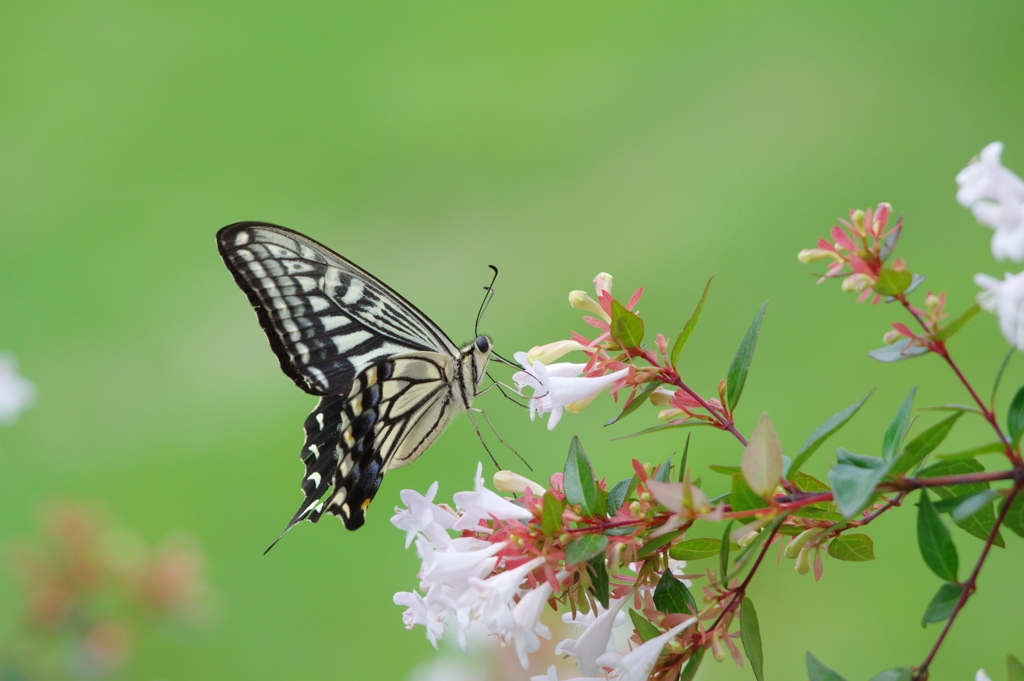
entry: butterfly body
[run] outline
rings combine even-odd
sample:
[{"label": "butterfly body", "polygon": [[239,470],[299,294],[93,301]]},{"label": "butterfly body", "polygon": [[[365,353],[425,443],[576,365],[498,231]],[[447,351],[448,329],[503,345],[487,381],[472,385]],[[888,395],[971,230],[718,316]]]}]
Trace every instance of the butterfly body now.
[{"label": "butterfly body", "polygon": [[304,423],[305,441],[301,454],[306,469],[302,484],[304,500],[284,531],[304,519],[316,522],[324,512],[338,515],[351,531],[365,522],[365,512],[387,471],[409,464],[421,455],[459,413],[469,410],[484,377],[491,352],[491,341],[483,335],[460,349],[417,308],[372,275],[321,244],[287,228],[265,223],[244,222],[227,226],[217,233],[218,247],[226,265],[252,305],[285,374],[303,390],[321,399]]}]

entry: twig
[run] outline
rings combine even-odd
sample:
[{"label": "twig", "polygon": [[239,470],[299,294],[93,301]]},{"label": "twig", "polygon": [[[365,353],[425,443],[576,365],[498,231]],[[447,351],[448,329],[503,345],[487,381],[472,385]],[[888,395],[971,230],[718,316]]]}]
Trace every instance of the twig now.
[{"label": "twig", "polygon": [[1003,522],[1012,503],[1020,488],[1016,485],[1007,497],[1000,513],[987,538],[981,553],[969,578],[962,586],[962,591],[952,611],[946,624],[928,655],[913,677],[916,681],[926,681],[928,677],[928,669],[960,611],[970,596],[975,592],[977,578],[991,548],[1000,527]]}]

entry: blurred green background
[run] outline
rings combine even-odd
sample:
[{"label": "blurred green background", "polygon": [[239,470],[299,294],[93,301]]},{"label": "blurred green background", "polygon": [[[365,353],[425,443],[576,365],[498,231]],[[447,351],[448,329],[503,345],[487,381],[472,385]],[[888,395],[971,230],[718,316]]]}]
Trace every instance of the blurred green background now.
[{"label": "blurred green background", "polygon": [[[488,263],[501,268],[497,295],[482,324],[504,355],[587,329],[565,297],[607,269],[621,295],[646,286],[641,308],[649,330],[677,333],[711,273],[718,273],[700,327],[683,354],[684,377],[710,395],[761,302],[771,300],[739,419],[743,431],[767,408],[789,453],[825,418],[879,386],[863,413],[806,470],[824,477],[835,445],[877,454],[885,424],[911,385],[919,385],[918,406],[966,400],[962,391],[933,357],[887,366],[866,358],[899,311],[862,305],[813,279],[795,259],[849,209],[889,201],[908,218],[900,254],[960,311],[972,302],[975,272],[1003,273],[988,251],[990,234],[954,201],[956,171],[993,139],[1007,143],[1006,165],[1024,173],[1024,5],[1018,2],[494,3],[43,2],[3,4],[0,40],[0,349],[14,352],[41,397],[16,426],[0,430],[0,545],[33,532],[41,508],[59,498],[98,504],[151,540],[184,529],[203,545],[218,603],[214,620],[185,638],[156,631],[139,641],[122,679],[397,679],[434,654],[420,629],[405,631],[391,594],[414,587],[418,560],[388,521],[400,490],[441,481],[440,498],[471,486],[474,464],[485,456],[467,420],[459,419],[416,465],[390,474],[362,530],[349,534],[335,519],[296,528],[267,556],[261,554],[299,504],[301,424],[314,402],[282,375],[248,305],[218,258],[213,233],[234,220],[263,220],[290,226],[326,243],[402,291],[460,343],[470,339]],[[765,641],[767,678],[800,679],[807,649],[854,681],[894,665],[919,664],[940,630],[918,622],[939,581],[925,568],[915,545],[914,508],[909,506],[874,525],[878,561],[862,565],[828,560],[822,582],[795,575],[791,562],[766,566],[753,588]],[[600,474],[616,480],[629,474],[629,459],[659,461],[683,443],[678,431],[612,443],[611,438],[654,423],[653,410],[603,430],[615,407],[600,401],[550,432],[494,393],[480,400],[502,433],[544,476],[561,468],[570,437],[578,433]],[[932,679],[968,679],[981,666],[1000,679],[1007,652],[1024,655],[1020,539],[1010,533],[982,574],[980,588],[938,656]],[[992,316],[981,315],[952,346],[965,371],[986,394],[1006,346]],[[706,465],[737,462],[740,449],[720,432],[695,432],[690,458],[712,492],[726,486]],[[20,597],[8,573],[0,573],[0,634],[10,633]],[[963,419],[943,449],[950,452],[990,439],[981,423]],[[700,679],[752,679],[749,669],[708,662]],[[963,565],[972,564],[982,542],[956,530]],[[1024,362],[1009,370],[999,410],[1024,378]]]}]

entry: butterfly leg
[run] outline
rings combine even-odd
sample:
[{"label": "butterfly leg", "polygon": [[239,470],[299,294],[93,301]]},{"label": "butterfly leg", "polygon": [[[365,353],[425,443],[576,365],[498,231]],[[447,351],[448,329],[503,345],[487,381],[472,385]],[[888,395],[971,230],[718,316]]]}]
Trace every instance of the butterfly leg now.
[{"label": "butterfly leg", "polygon": [[497,381],[488,373],[487,376],[492,380],[492,384],[482,390],[478,391],[475,395],[478,396],[487,392],[496,387],[502,395],[507,399],[511,401],[518,406],[524,408],[528,408],[526,404],[519,403],[516,399],[505,392],[505,387],[514,394],[519,395],[518,391],[508,385]]},{"label": "butterfly leg", "polygon": [[[533,471],[533,469],[525,459],[510,445],[503,439],[485,411],[483,409],[475,408],[470,408],[469,413],[470,417],[476,428],[476,423],[472,416],[472,412],[478,413],[482,416],[501,443],[511,451],[526,465],[529,470]],[[480,436],[480,432],[477,428],[477,435]]]},{"label": "butterfly leg", "polygon": [[497,468],[501,471],[501,466],[497,461],[493,454],[487,446],[482,436],[481,432],[475,419],[473,416],[472,412],[482,412],[482,410],[471,408],[467,413],[480,442]]}]

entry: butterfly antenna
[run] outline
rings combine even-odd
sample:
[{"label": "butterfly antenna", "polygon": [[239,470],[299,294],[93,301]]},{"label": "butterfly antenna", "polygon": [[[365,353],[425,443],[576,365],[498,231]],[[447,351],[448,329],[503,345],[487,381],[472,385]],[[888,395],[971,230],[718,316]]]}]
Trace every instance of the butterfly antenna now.
[{"label": "butterfly antenna", "polygon": [[474,328],[474,335],[479,336],[479,327],[482,316],[494,295],[493,285],[498,275],[498,269],[492,265],[487,266],[494,271],[491,284],[483,288],[486,292],[479,309]]}]

